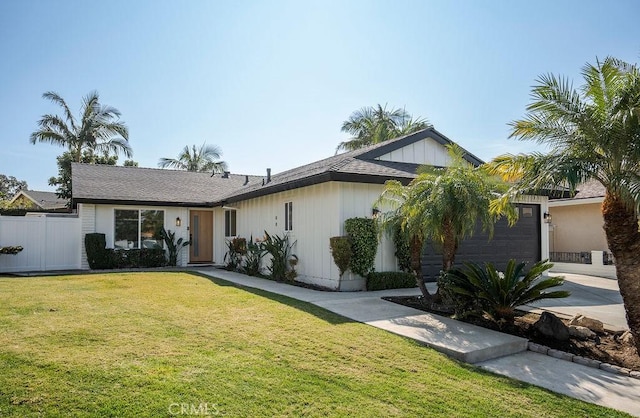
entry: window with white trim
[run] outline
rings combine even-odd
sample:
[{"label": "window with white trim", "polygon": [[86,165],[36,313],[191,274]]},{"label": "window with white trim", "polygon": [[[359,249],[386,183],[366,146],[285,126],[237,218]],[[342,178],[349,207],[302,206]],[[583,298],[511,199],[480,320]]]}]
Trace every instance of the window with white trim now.
[{"label": "window with white trim", "polygon": [[236,221],[237,217],[236,214],[236,210],[225,210],[225,237],[236,237]]},{"label": "window with white trim", "polygon": [[164,243],[161,234],[164,224],[164,210],[114,209],[114,248],[119,249],[146,248],[164,248]]},{"label": "window with white trim", "polygon": [[293,229],[293,221],[292,223],[293,215],[292,207],[293,203],[291,202],[286,202],[285,205],[285,231],[292,231]]}]

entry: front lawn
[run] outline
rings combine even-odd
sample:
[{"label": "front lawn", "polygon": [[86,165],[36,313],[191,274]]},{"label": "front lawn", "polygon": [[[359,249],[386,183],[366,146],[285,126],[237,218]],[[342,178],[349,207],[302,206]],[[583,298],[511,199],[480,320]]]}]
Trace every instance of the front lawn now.
[{"label": "front lawn", "polygon": [[264,416],[534,416],[626,416],[618,413],[475,369],[403,338],[369,326],[353,322],[312,305],[260,291],[240,289],[222,282],[184,273],[115,273],[111,274],[14,279],[0,279],[0,416],[183,416],[187,415]]}]

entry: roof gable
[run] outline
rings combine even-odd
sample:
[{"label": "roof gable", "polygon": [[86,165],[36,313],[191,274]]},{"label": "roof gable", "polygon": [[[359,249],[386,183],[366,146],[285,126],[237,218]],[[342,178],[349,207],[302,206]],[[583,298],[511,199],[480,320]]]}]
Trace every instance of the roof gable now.
[{"label": "roof gable", "polygon": [[10,202],[12,204],[18,200],[22,196],[43,210],[52,210],[65,209],[67,206],[67,201],[64,199],[60,199],[55,192],[28,190],[21,190],[14,196]]}]

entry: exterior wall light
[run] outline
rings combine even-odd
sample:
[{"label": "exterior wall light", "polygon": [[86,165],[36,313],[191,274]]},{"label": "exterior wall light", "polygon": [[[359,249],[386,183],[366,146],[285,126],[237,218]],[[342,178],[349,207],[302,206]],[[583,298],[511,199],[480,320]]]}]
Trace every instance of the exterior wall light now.
[{"label": "exterior wall light", "polygon": [[372,218],[375,219],[379,216],[380,212],[381,211],[377,208],[376,207],[372,208]]},{"label": "exterior wall light", "polygon": [[176,217],[176,219],[175,223],[176,227],[180,227],[181,225],[181,221],[180,217]]},{"label": "exterior wall light", "polygon": [[547,212],[546,211],[543,215],[544,221],[545,223],[550,224],[552,221],[552,215]]}]

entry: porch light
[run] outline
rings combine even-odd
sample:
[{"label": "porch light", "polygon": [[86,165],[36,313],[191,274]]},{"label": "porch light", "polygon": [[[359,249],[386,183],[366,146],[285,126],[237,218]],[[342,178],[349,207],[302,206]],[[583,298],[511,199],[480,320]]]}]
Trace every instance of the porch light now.
[{"label": "porch light", "polygon": [[377,208],[376,207],[372,208],[372,218],[375,219],[379,216],[380,212],[381,211]]},{"label": "porch light", "polygon": [[550,224],[552,221],[552,215],[547,212],[546,212],[543,214],[544,222]]},{"label": "porch light", "polygon": [[176,219],[175,223],[176,227],[180,227],[181,225],[181,221],[180,217],[176,217]]}]

